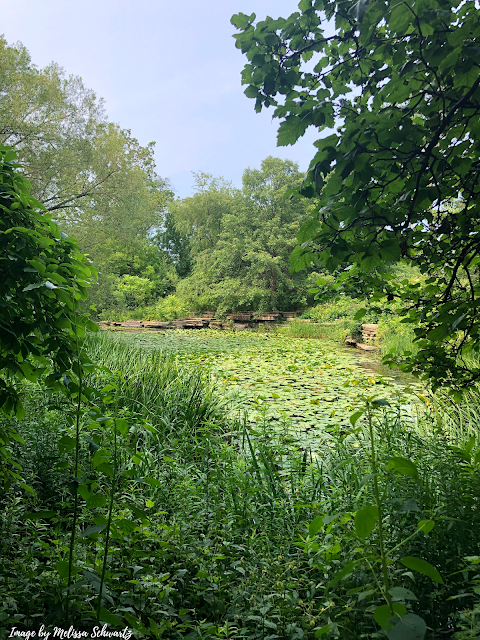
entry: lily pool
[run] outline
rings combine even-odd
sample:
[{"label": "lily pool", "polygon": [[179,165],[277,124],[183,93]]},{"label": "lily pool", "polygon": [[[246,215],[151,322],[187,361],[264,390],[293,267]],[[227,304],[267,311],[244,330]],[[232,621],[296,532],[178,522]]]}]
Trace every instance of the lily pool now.
[{"label": "lily pool", "polygon": [[268,333],[204,330],[171,330],[163,332],[116,332],[117,338],[139,347],[175,354],[179,361],[199,365],[211,376],[227,398],[232,399],[235,413],[244,415],[248,424],[282,435],[302,447],[314,449],[322,434],[347,428],[350,424],[350,416],[364,406],[363,396],[373,396],[384,399],[401,408],[406,417],[411,416],[415,397],[411,391],[421,391],[420,383],[380,365],[378,356],[322,340],[296,338]]}]

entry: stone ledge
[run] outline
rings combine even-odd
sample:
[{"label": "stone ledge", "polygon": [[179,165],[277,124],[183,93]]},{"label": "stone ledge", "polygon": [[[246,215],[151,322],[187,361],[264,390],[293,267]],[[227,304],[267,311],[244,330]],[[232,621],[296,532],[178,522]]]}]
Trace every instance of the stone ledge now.
[{"label": "stone ledge", "polygon": [[378,349],[378,347],[377,346],[362,344],[364,343],[358,343],[357,342],[356,347],[365,351],[377,351]]}]

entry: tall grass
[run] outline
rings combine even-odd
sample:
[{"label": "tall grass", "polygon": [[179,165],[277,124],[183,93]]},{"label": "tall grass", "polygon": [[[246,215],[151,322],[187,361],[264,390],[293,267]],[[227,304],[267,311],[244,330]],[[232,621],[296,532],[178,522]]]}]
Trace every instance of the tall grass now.
[{"label": "tall grass", "polygon": [[[106,332],[89,335],[85,345],[93,362],[113,372],[119,372],[123,380],[121,402],[123,409],[138,418],[152,421],[161,432],[179,432],[188,429],[190,435],[194,435],[197,428],[207,424],[225,427],[225,404],[220,401],[212,383],[199,368],[180,366],[172,354],[165,354],[160,351],[146,351],[120,341]],[[90,382],[98,385],[103,381],[103,377],[96,375]],[[107,372],[106,379],[111,375]]]},{"label": "tall grass", "polygon": [[296,319],[277,329],[279,334],[300,338],[323,339],[338,341],[343,343],[347,336],[352,334],[357,324],[350,320],[341,320],[330,323],[319,323],[303,322]]},{"label": "tall grass", "polygon": [[402,324],[400,316],[396,318],[388,317],[379,319],[377,339],[383,355],[393,352],[399,356],[407,352],[413,355],[418,352],[418,346],[414,341],[415,335],[410,325]]}]

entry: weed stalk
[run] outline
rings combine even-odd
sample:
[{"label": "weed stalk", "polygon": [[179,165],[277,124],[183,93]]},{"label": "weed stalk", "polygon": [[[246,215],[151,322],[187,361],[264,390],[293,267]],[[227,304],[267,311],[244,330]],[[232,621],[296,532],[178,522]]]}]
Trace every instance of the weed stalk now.
[{"label": "weed stalk", "polygon": [[391,597],[389,591],[390,588],[387,565],[387,557],[385,552],[382,513],[382,506],[378,484],[377,469],[377,462],[375,444],[373,422],[370,400],[367,403],[367,413],[371,453],[371,459],[373,479],[374,497],[377,508],[378,516],[377,524],[378,530],[382,570],[384,583],[384,596],[389,607],[392,617],[394,613]]}]

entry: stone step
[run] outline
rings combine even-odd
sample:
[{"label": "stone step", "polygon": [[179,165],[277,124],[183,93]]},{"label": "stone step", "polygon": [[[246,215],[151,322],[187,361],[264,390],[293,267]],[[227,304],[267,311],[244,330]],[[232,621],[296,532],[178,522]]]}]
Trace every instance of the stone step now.
[{"label": "stone step", "polygon": [[361,343],[357,343],[356,346],[356,347],[365,351],[374,351],[378,350],[378,347],[377,346],[369,345]]},{"label": "stone step", "polygon": [[227,316],[227,319],[236,322],[244,322],[252,320],[253,316],[253,313],[246,312],[244,313],[231,314]]}]

